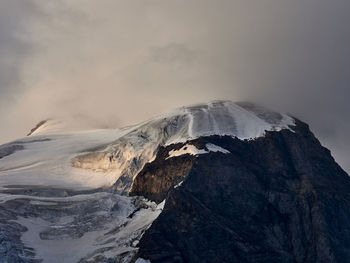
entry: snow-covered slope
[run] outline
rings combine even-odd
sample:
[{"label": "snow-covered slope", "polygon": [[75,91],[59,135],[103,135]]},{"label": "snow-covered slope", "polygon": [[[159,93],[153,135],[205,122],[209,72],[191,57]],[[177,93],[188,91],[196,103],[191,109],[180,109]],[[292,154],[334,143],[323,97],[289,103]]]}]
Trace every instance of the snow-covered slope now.
[{"label": "snow-covered slope", "polygon": [[[79,130],[83,126],[61,120],[45,120],[32,129],[29,136],[0,146],[0,262],[60,262],[131,262],[138,250],[137,245],[141,237],[161,212],[165,201],[158,205],[142,198],[123,195],[129,191],[135,177],[145,164],[153,160],[158,151],[158,147],[210,135],[225,135],[234,136],[240,139],[253,139],[264,135],[266,130],[290,129],[294,122],[291,118],[248,103],[233,103],[226,100],[180,108],[169,113],[139,124],[121,129]],[[197,155],[212,152],[228,154],[228,150],[214,144],[208,143],[204,151],[188,143],[180,149],[168,152],[169,159],[183,154]],[[115,187],[113,192],[108,189],[96,189],[111,186]]]},{"label": "snow-covered slope", "polygon": [[27,263],[40,262],[47,263],[108,262],[131,262],[138,249],[137,245],[144,232],[160,214],[166,201],[158,205],[139,197],[122,196],[115,193],[101,192],[63,197],[47,197],[16,194],[13,192],[6,195],[0,194],[1,205],[0,210],[0,262],[20,262]]},{"label": "snow-covered slope", "polygon": [[78,189],[110,186],[116,182],[116,186],[121,192],[129,190],[135,175],[145,164],[153,159],[159,146],[182,142],[202,136],[214,135],[228,135],[237,137],[241,139],[252,139],[263,136],[266,131],[288,129],[294,124],[293,119],[286,115],[275,113],[250,103],[235,103],[228,101],[217,101],[206,104],[202,104],[179,108],[169,113],[137,125],[118,130],[110,129],[103,130],[73,131],[65,132],[66,125],[60,121],[50,120],[40,125],[32,132],[31,136],[0,146],[0,186],[13,185],[39,185],[61,187]]},{"label": "snow-covered slope", "polygon": [[30,132],[26,135],[31,136],[40,135],[57,134],[77,131],[84,130],[94,129],[103,125],[99,122],[86,116],[80,115],[73,115],[75,116],[67,117],[63,118],[63,117],[50,118],[45,120],[40,121],[36,126],[32,128]]}]

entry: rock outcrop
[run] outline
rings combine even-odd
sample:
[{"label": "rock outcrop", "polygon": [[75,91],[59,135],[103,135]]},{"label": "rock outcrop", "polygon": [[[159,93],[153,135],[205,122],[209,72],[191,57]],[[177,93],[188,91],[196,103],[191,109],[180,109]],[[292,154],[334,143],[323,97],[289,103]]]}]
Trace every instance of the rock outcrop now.
[{"label": "rock outcrop", "polygon": [[323,147],[305,124],[287,115],[274,112],[251,103],[235,103],[228,101],[216,101],[180,108],[142,123],[121,129],[91,130],[80,131],[80,121],[49,120],[36,126],[29,136],[0,146],[0,263],[48,263],[105,262],[111,263],[148,262],[156,263],[239,262],[247,263],[268,262],[306,263],[311,262],[350,262],[350,178],[337,164],[327,149]]},{"label": "rock outcrop", "polygon": [[166,198],[164,210],[145,233],[139,244],[138,257],[148,259],[153,263],[164,262],[350,262],[350,178],[337,164],[327,149],[323,147],[305,124],[297,120],[294,130],[270,131],[263,137],[252,140],[242,140],[226,136],[216,136],[202,137],[187,143],[194,145],[199,149],[204,149],[207,143],[214,144],[228,150],[231,153],[211,152],[195,156],[187,154],[176,157],[168,158],[169,151],[183,147],[183,143],[162,148],[153,162],[145,166],[135,179],[131,193],[144,196],[158,202]]}]

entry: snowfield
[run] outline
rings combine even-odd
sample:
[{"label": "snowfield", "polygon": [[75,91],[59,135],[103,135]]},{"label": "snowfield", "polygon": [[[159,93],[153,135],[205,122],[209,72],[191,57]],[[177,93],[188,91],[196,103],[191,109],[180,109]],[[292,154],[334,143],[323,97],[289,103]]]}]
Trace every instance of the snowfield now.
[{"label": "snowfield", "polygon": [[[159,147],[181,142],[186,144],[180,149],[169,151],[168,158],[187,154],[196,155],[217,152],[221,154],[230,154],[228,150],[213,144],[207,143],[204,149],[198,149],[186,141],[203,136],[216,135],[224,135],[233,136],[243,140],[264,136],[266,131],[278,131],[282,129],[291,129],[295,121],[289,116],[272,112],[250,103],[235,103],[228,101],[218,101],[209,103],[180,108],[140,124],[120,129],[80,130],[74,125],[67,124],[61,120],[45,120],[32,129],[29,136],[0,146],[0,262],[7,262],[11,260],[24,260],[24,262],[39,262],[47,263],[64,262],[68,263],[83,262],[107,262],[111,259],[121,262],[130,262],[136,254],[138,243],[142,235],[162,211],[165,201],[158,205],[140,197],[129,197],[128,193],[135,177],[145,164],[155,159]],[[136,262],[151,262],[139,257]],[[182,186],[180,182],[175,188]]]},{"label": "snowfield", "polygon": [[210,152],[220,152],[225,154],[230,153],[229,151],[219,146],[209,143],[208,144],[207,142],[206,147],[208,150],[204,149],[200,149],[196,148],[196,146],[189,144],[185,144],[181,149],[177,150],[172,150],[169,152],[169,156],[166,159],[179,156],[186,154],[195,155],[206,154]]},{"label": "snowfield", "polygon": [[[104,262],[109,258],[117,259],[121,262],[129,262],[137,251],[137,245],[143,233],[161,213],[165,202],[157,205],[144,199],[128,197],[110,193],[100,193],[95,194],[62,198],[34,197],[29,196],[23,197],[14,195],[0,210],[0,219],[4,208],[9,210],[16,205],[16,218],[8,220],[5,226],[0,223],[0,229],[5,228],[9,229],[16,228],[18,223],[27,229],[16,242],[22,242],[24,246],[33,249],[36,254],[29,259],[52,263],[62,263],[90,262],[99,259],[101,260],[96,262]],[[1,249],[0,252],[0,262],[4,262],[1,258]],[[4,238],[11,238],[10,234]]]},{"label": "snowfield", "polygon": [[[220,101],[207,104],[196,105],[177,109],[169,113],[137,125],[118,130],[110,129],[106,130],[70,131],[66,124],[53,120],[49,120],[32,132],[31,136],[0,146],[0,188],[9,185],[36,185],[62,187],[76,189],[86,189],[108,187],[116,183],[116,187],[122,192],[127,192],[130,188],[134,177],[144,164],[153,160],[159,146],[182,142],[202,136],[217,135],[225,135],[234,136],[240,139],[252,139],[263,136],[266,131],[288,129],[294,124],[294,120],[289,116],[272,112],[249,103],[235,103],[228,101]],[[188,153],[196,153],[195,149],[188,147]],[[214,147],[208,151],[216,151]]]}]

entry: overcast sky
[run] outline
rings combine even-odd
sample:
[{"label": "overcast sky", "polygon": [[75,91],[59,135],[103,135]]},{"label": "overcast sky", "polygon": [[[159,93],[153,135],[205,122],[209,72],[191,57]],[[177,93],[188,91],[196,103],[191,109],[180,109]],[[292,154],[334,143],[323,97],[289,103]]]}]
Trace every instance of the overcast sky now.
[{"label": "overcast sky", "polygon": [[350,130],[350,105],[348,101],[350,93],[350,0],[207,0],[138,0],[69,0],[0,0],[0,144],[23,136],[39,121],[48,117],[77,115],[90,117],[105,126],[118,127],[135,123],[183,105],[217,99],[244,100],[256,101],[291,113],[309,123],[312,129],[325,146],[329,147],[337,160],[346,170],[350,172],[350,145],[348,137]]}]

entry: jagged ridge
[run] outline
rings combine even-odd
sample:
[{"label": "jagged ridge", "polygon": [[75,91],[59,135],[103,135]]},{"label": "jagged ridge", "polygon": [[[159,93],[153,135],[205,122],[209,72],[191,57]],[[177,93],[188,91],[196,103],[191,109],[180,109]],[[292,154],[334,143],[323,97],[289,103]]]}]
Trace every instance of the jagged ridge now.
[{"label": "jagged ridge", "polygon": [[188,154],[168,158],[170,151],[182,148],[183,144],[171,145],[160,150],[153,162],[145,166],[135,179],[131,194],[142,195],[158,202],[166,197],[165,209],[145,233],[140,241],[138,257],[150,260],[152,263],[169,262],[201,262],[301,262],[347,262],[350,257],[350,178],[336,163],[327,149],[323,147],[310,131],[307,125],[298,121],[293,132],[289,130],[267,132],[266,136],[248,142],[226,136],[222,137],[218,136],[202,137],[186,143],[203,150],[208,143],[217,145],[230,152],[211,152],[207,154],[194,155]]}]

